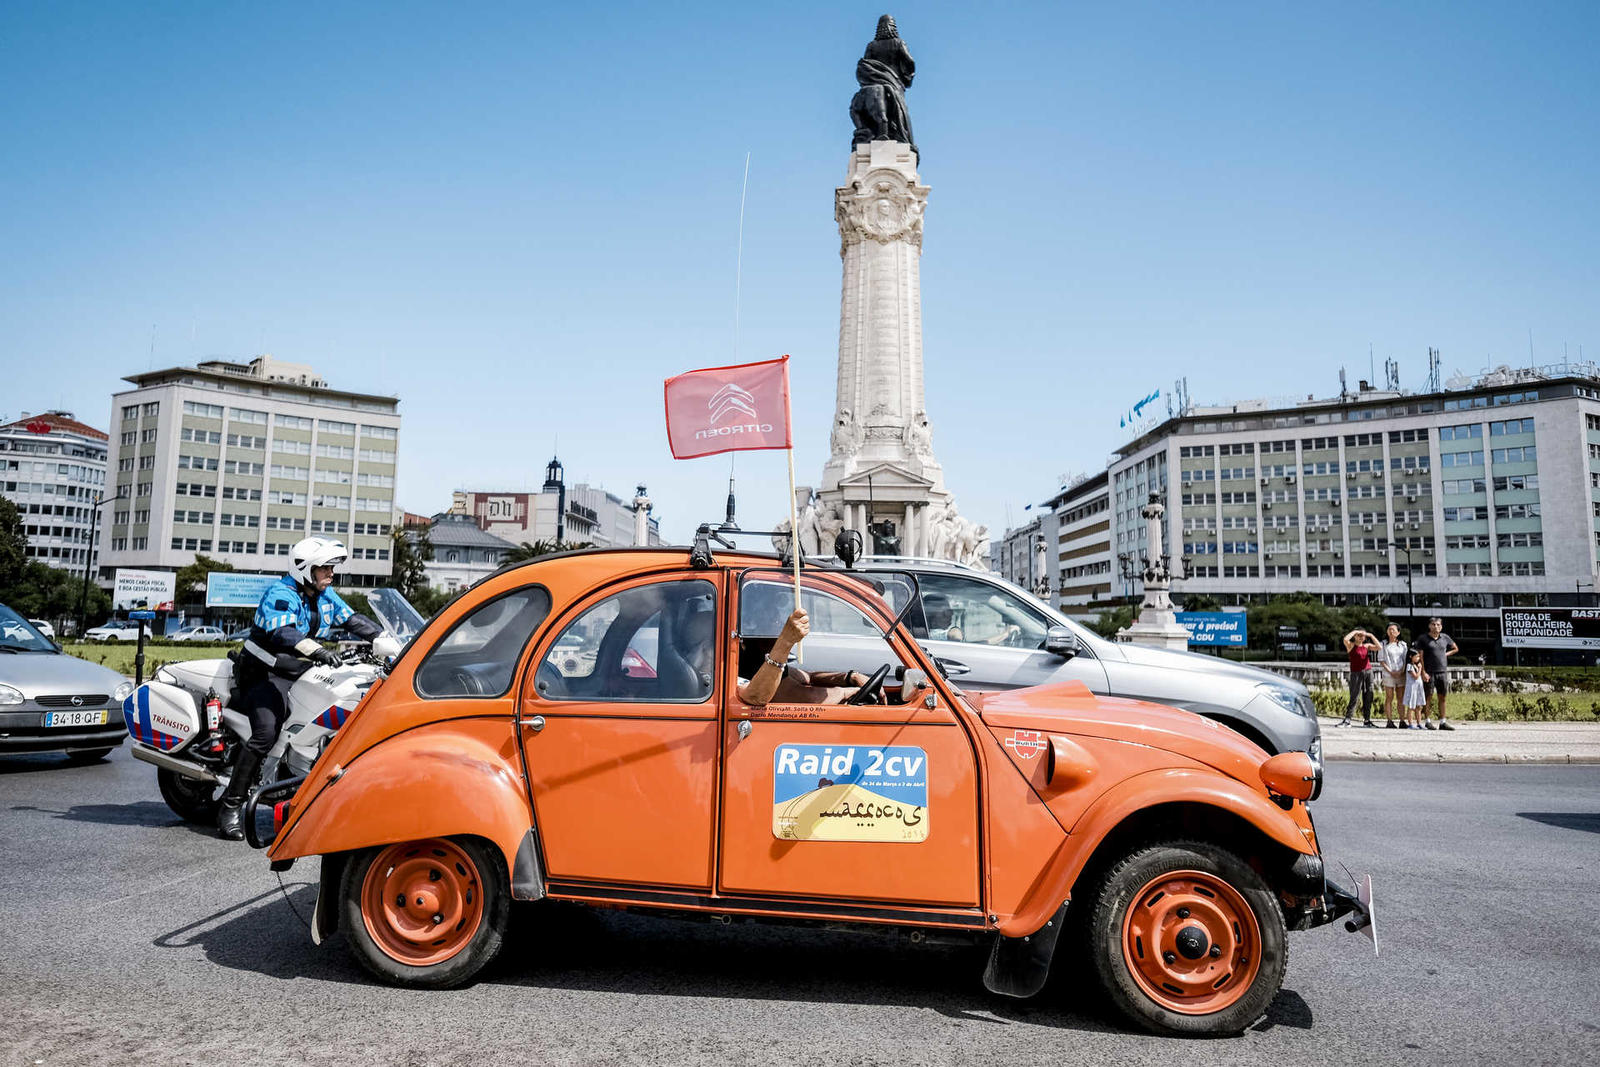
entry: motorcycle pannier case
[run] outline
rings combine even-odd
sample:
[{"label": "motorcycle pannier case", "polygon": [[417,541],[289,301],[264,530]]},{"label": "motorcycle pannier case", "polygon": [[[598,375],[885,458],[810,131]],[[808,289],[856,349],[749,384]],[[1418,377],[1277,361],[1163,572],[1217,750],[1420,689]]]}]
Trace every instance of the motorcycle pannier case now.
[{"label": "motorcycle pannier case", "polygon": [[180,687],[157,681],[145,682],[126,699],[123,706],[124,719],[130,735],[135,741],[163,751],[176,751],[185,747],[201,730],[200,712],[192,695]]}]

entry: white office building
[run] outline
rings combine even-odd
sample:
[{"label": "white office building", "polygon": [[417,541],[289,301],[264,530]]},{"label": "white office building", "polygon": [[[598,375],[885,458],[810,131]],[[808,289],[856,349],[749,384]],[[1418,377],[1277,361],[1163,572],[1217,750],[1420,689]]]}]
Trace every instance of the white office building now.
[{"label": "white office building", "polygon": [[22,419],[0,426],[0,493],[17,505],[24,526],[28,558],[55,567],[81,572],[94,554],[95,509],[106,489],[107,433],[77,421],[69,411],[50,411],[35,415],[24,413]]}]

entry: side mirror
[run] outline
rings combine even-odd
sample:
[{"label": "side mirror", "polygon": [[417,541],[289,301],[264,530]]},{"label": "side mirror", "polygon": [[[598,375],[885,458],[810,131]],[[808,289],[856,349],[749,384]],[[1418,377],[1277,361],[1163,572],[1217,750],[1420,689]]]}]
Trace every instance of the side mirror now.
[{"label": "side mirror", "polygon": [[1070,659],[1082,652],[1082,647],[1077,638],[1069,628],[1062,626],[1056,626],[1048,628],[1043,648],[1046,652],[1064,659]]},{"label": "side mirror", "polygon": [[916,692],[927,687],[928,683],[925,673],[919,669],[913,668],[906,668],[901,679],[903,691],[908,694]]}]

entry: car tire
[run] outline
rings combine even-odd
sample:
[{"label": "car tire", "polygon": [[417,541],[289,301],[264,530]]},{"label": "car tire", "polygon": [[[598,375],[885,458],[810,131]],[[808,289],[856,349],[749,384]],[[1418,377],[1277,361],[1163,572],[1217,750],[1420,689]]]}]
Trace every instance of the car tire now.
[{"label": "car tire", "polygon": [[102,748],[71,750],[66,753],[68,761],[74,764],[87,764],[97,762],[108,756],[116,746]]},{"label": "car tire", "polygon": [[158,787],[163,799],[172,811],[185,821],[198,825],[215,827],[220,802],[212,798],[216,784],[182,775],[164,768],[157,768]]},{"label": "car tire", "polygon": [[1159,1033],[1189,1036],[1220,1036],[1240,1033],[1264,1014],[1281,987],[1287,967],[1287,943],[1284,918],[1277,896],[1252,868],[1232,852],[1208,842],[1174,841],[1142,848],[1110,866],[1097,883],[1088,922],[1087,947],[1102,989],[1117,1010],[1143,1028]]},{"label": "car tire", "polygon": [[498,955],[506,936],[510,910],[510,887],[505,862],[498,849],[475,837],[429,839],[374,847],[355,854],[345,866],[340,887],[341,924],[355,958],[373,975],[391,984],[419,988],[452,988],[469,982]]}]

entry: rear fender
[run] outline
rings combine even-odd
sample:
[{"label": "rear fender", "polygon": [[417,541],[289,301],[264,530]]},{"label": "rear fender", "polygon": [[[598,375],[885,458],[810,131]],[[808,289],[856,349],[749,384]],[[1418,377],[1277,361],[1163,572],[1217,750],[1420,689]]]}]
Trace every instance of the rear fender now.
[{"label": "rear fender", "polygon": [[339,854],[373,846],[434,837],[473,835],[499,846],[509,871],[518,872],[535,856],[531,837],[532,817],[520,773],[510,718],[447,719],[390,738],[361,753],[348,767],[318,768],[296,796],[308,795],[303,809],[292,801],[290,819],[268,852],[274,861],[306,856]]},{"label": "rear fender", "polygon": [[999,922],[999,931],[1011,938],[1038,931],[1070,895],[1083,871],[1116,831],[1156,808],[1199,808],[1218,813],[1292,852],[1314,856],[1318,853],[1302,808],[1298,809],[1299,819],[1236,780],[1203,768],[1167,768],[1136,775],[1111,788],[1085,810],[1038,878],[1036,888],[1014,915]]}]

